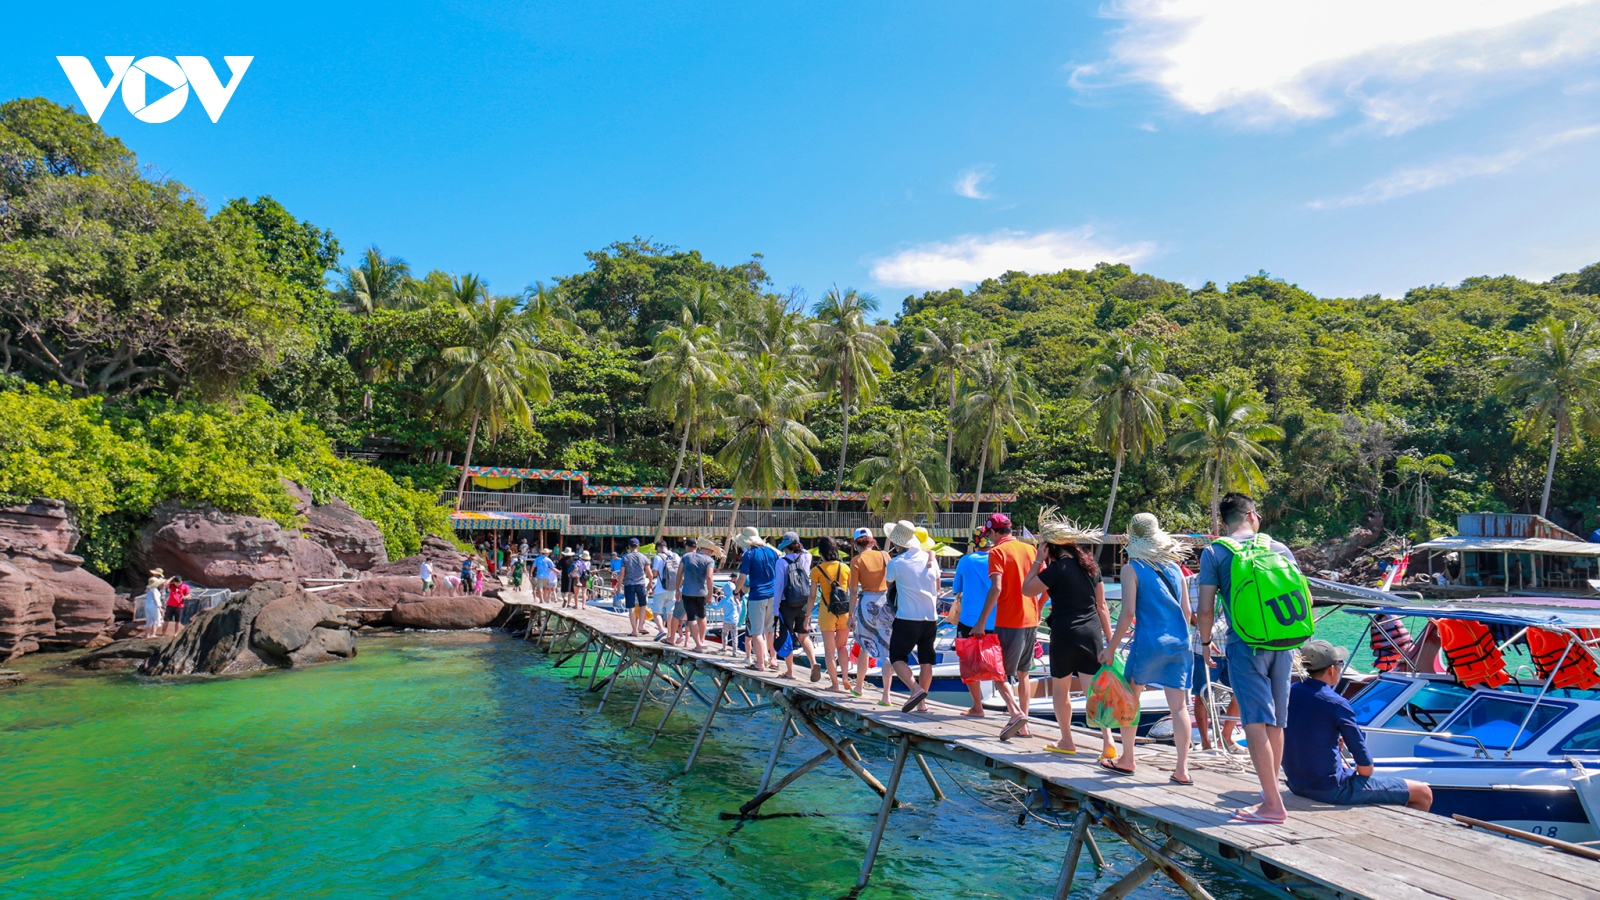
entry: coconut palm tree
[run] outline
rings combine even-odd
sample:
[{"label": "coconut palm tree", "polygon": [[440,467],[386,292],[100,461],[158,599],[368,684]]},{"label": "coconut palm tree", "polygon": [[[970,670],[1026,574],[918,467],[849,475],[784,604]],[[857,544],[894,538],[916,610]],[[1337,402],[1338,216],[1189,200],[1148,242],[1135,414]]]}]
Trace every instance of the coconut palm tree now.
[{"label": "coconut palm tree", "polygon": [[821,443],[803,422],[807,410],[823,396],[811,389],[811,385],[780,359],[762,353],[736,367],[731,385],[718,399],[718,406],[726,412],[719,425],[730,437],[715,457],[718,463],[734,474],[733,487],[735,502],[730,519],[728,537],[733,540],[739,507],[746,495],[770,501],[779,489],[797,490],[799,473],[820,473],[820,466],[811,450]]},{"label": "coconut palm tree", "polygon": [[955,420],[958,447],[968,456],[977,455],[978,471],[969,530],[976,530],[985,469],[992,463],[997,469],[1004,461],[1010,444],[1026,438],[1026,427],[1038,419],[1037,395],[1032,383],[1015,358],[989,351],[979,356],[962,391]]},{"label": "coconut palm tree", "polygon": [[654,538],[657,542],[662,538],[675,489],[687,454],[691,431],[702,418],[709,399],[723,384],[728,363],[714,328],[697,320],[690,305],[685,305],[681,311],[679,321],[661,331],[653,340],[654,355],[645,365],[645,376],[652,381],[646,399],[655,408],[668,416],[682,431],[675,466],[664,497],[660,521]]},{"label": "coconut palm tree", "polygon": [[1117,334],[1090,364],[1087,374],[1076,390],[1076,395],[1090,403],[1083,415],[1100,447],[1115,456],[1113,478],[1102,530],[1109,531],[1125,458],[1138,458],[1164,437],[1163,409],[1172,402],[1171,393],[1181,385],[1176,378],[1161,371],[1163,359],[1160,347],[1150,339]]},{"label": "coconut palm tree", "polygon": [[931,328],[921,328],[915,349],[919,352],[919,362],[929,368],[922,384],[935,386],[940,382],[948,382],[949,398],[947,413],[946,445],[944,461],[947,472],[952,468],[955,433],[954,424],[959,383],[971,371],[974,360],[982,353],[993,348],[993,339],[975,339],[969,329],[958,321],[941,316]]},{"label": "coconut palm tree", "polygon": [[941,466],[932,431],[903,414],[891,418],[884,430],[869,436],[868,445],[877,453],[864,459],[853,468],[851,477],[868,484],[868,507],[887,520],[907,519],[920,514],[932,519],[936,511],[937,495],[950,491],[950,475],[947,467]]},{"label": "coconut palm tree", "polygon": [[851,416],[854,405],[869,400],[876,392],[881,376],[888,373],[893,356],[887,343],[891,332],[887,326],[868,323],[868,316],[878,310],[877,300],[853,290],[840,291],[835,285],[813,310],[817,320],[813,325],[813,352],[817,361],[820,387],[837,393],[840,399],[842,422],[841,444],[834,491],[841,491],[847,457]]},{"label": "coconut palm tree", "polygon": [[1594,321],[1583,318],[1564,320],[1550,315],[1533,330],[1531,343],[1521,356],[1514,358],[1506,375],[1499,382],[1495,391],[1502,400],[1522,408],[1523,433],[1530,437],[1542,436],[1547,428],[1553,432],[1539,515],[1547,517],[1555,467],[1563,437],[1568,438],[1574,446],[1580,445],[1585,434],[1600,434],[1600,340]]},{"label": "coconut palm tree", "polygon": [[577,336],[580,332],[573,309],[555,290],[548,288],[541,282],[537,282],[523,292],[523,313],[533,321],[536,328],[546,328],[556,333],[572,336]]},{"label": "coconut palm tree", "polygon": [[370,246],[365,252],[359,265],[345,270],[343,287],[338,294],[348,310],[359,315],[370,315],[377,309],[406,309],[415,301],[414,288],[409,266],[403,259],[396,257],[385,257],[377,246]]},{"label": "coconut palm tree", "polygon": [[459,310],[466,339],[462,344],[444,349],[441,355],[447,368],[432,384],[431,395],[447,420],[458,424],[470,422],[468,440],[455,505],[459,510],[467,480],[471,457],[480,428],[492,441],[512,422],[531,423],[531,404],[550,401],[549,369],[555,364],[555,356],[536,347],[537,337],[528,318],[519,312],[519,300],[511,297],[485,297],[473,305]]},{"label": "coconut palm tree", "polygon": [[1188,419],[1189,430],[1174,435],[1169,446],[1175,456],[1189,460],[1179,472],[1180,483],[1194,482],[1197,499],[1206,501],[1208,493],[1214,533],[1221,533],[1219,502],[1223,491],[1237,491],[1260,494],[1266,487],[1259,463],[1272,460],[1273,454],[1260,442],[1283,439],[1283,429],[1266,422],[1266,410],[1231,388],[1218,386],[1203,396],[1179,400],[1177,412]]},{"label": "coconut palm tree", "polygon": [[724,320],[725,327],[730,333],[735,326],[739,326],[737,334],[727,335],[735,338],[741,354],[750,357],[762,355],[787,361],[791,367],[809,377],[812,369],[812,349],[808,344],[809,331],[805,315],[786,297],[766,297],[757,303],[749,320],[739,324]]}]

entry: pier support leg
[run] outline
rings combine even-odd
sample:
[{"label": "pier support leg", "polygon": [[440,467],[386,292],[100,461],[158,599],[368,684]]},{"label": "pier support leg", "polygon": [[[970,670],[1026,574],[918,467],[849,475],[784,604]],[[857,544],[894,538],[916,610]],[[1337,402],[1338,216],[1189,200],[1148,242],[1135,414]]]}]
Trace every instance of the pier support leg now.
[{"label": "pier support leg", "polygon": [[713,720],[726,694],[728,683],[732,676],[732,672],[726,672],[718,685],[718,690],[699,735],[688,757],[684,772],[688,773],[692,767],[700,748],[708,733]]},{"label": "pier support leg", "polygon": [[793,716],[792,712],[786,711],[775,740],[758,792],[758,796],[766,793],[768,787],[783,746],[788,736],[788,732]]},{"label": "pier support leg", "polygon": [[895,804],[895,795],[907,758],[910,753],[910,735],[901,736],[896,757],[889,781],[857,884],[857,888],[864,888],[868,883],[878,850],[891,812]]},{"label": "pier support leg", "polygon": [[594,640],[591,635],[585,642],[582,649],[582,654],[578,670],[577,677],[581,679],[585,670],[590,647],[594,645]]},{"label": "pier support leg", "polygon": [[1078,863],[1088,832],[1091,816],[1087,810],[1081,810],[1075,820],[1060,875],[1055,889],[1054,900],[1066,900],[1072,888]]},{"label": "pier support leg", "polygon": [[597,650],[597,657],[594,670],[591,673],[588,688],[588,692],[593,692],[596,688],[595,684],[598,673],[603,664],[609,648],[606,644],[601,643]]},{"label": "pier support leg", "polygon": [[853,753],[853,745],[836,742],[803,712],[795,707],[790,699],[780,691],[774,693],[774,702],[794,713],[795,717],[814,738],[830,749],[845,766],[879,795],[884,796],[887,792],[886,788],[858,762]]},{"label": "pier support leg", "polygon": [[1146,862],[1162,872],[1194,900],[1216,900],[1179,864],[1168,855],[1182,845],[1180,841],[1170,840],[1161,848],[1156,848],[1130,826],[1114,815],[1106,813],[1100,816],[1103,822],[1137,851],[1146,858]]},{"label": "pier support leg", "polygon": [[632,650],[625,652],[619,662],[618,666],[606,680],[606,688],[596,712],[601,712],[619,678],[632,663]]},{"label": "pier support leg", "polygon": [[661,660],[661,655],[657,654],[652,658],[652,663],[629,721],[629,727],[633,726],[636,722],[654,679]]},{"label": "pier support leg", "polygon": [[[1156,864],[1148,859],[1146,859],[1119,879],[1100,894],[1097,900],[1122,900],[1158,872]],[[1174,839],[1167,842],[1161,849],[1164,854],[1174,852],[1183,845]]]},{"label": "pier support leg", "polygon": [[694,673],[692,665],[686,673],[680,673],[681,681],[670,704],[647,744],[647,748],[652,746],[661,733],[689,685]]},{"label": "pier support leg", "polygon": [[924,758],[922,754],[915,753],[914,758],[922,773],[929,785],[936,801],[941,801],[946,798]]},{"label": "pier support leg", "polygon": [[805,762],[778,781],[770,790],[764,787],[757,796],[740,807],[740,815],[753,816],[766,801],[780,792],[799,778],[822,763],[833,757],[832,751],[826,749]]},{"label": "pier support leg", "polygon": [[[586,637],[584,642],[579,649],[572,650],[554,664],[552,668],[558,668],[579,654],[580,650],[586,654],[589,643]],[[580,665],[580,673],[581,671],[581,663]]]},{"label": "pier support leg", "polygon": [[1085,838],[1085,842],[1091,858],[1097,869],[1104,870],[1107,868],[1107,864],[1092,832],[1086,832]]}]

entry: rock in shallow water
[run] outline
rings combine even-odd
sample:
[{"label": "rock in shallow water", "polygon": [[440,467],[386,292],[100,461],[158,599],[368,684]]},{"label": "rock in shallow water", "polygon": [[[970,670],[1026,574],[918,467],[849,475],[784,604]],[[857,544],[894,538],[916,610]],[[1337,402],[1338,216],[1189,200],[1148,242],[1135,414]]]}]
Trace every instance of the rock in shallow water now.
[{"label": "rock in shallow water", "polygon": [[139,638],[115,641],[93,649],[73,659],[69,665],[89,670],[105,670],[137,667],[172,641],[171,637]]},{"label": "rock in shallow water", "polygon": [[341,609],[306,593],[296,585],[270,581],[237,594],[225,602],[196,616],[179,636],[143,664],[139,672],[148,675],[233,674],[269,668],[283,668],[347,658],[356,654],[355,639]]},{"label": "rock in shallow water", "polygon": [[391,623],[397,627],[449,630],[486,627],[494,622],[504,608],[504,604],[497,599],[471,595],[444,597],[424,597],[420,595],[409,595],[394,605],[390,613]]}]

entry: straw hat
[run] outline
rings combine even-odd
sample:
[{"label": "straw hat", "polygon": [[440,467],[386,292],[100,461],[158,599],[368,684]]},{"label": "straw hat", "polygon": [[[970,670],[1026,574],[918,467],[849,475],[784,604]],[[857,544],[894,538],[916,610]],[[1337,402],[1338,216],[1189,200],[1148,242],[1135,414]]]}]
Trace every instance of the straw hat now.
[{"label": "straw hat", "polygon": [[1177,562],[1187,555],[1189,548],[1161,529],[1158,519],[1153,513],[1142,512],[1134,515],[1128,526],[1126,550],[1130,559],[1137,559],[1158,565]]},{"label": "straw hat", "polygon": [[759,546],[766,546],[767,542],[760,536],[758,528],[754,526],[745,526],[734,539],[734,544],[742,549],[748,549]]},{"label": "straw hat", "polygon": [[157,578],[165,578],[164,571],[162,568],[153,568],[147,573],[151,576]]},{"label": "straw hat", "polygon": [[698,551],[719,559],[724,556],[724,551],[716,539],[708,536],[702,536],[695,539],[697,552]]},{"label": "straw hat", "polygon": [[884,532],[887,540],[893,544],[912,549],[931,550],[934,545],[931,539],[926,538],[926,529],[920,529],[907,520],[901,520],[896,522],[884,524]]},{"label": "straw hat", "polygon": [[1098,543],[1103,534],[1101,529],[1088,529],[1080,527],[1070,519],[1059,514],[1054,506],[1040,510],[1038,539],[1046,543],[1060,545],[1076,543]]}]

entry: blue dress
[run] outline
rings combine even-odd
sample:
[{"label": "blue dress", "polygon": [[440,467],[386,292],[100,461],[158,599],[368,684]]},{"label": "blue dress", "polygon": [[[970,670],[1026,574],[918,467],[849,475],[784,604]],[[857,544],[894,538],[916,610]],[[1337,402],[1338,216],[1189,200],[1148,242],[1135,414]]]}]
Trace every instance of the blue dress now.
[{"label": "blue dress", "polygon": [[1125,665],[1125,679],[1136,685],[1188,690],[1193,674],[1193,654],[1190,646],[1189,629],[1175,590],[1182,582],[1182,573],[1176,564],[1169,563],[1158,568],[1142,560],[1130,560],[1137,577],[1137,590],[1132,648]]}]

